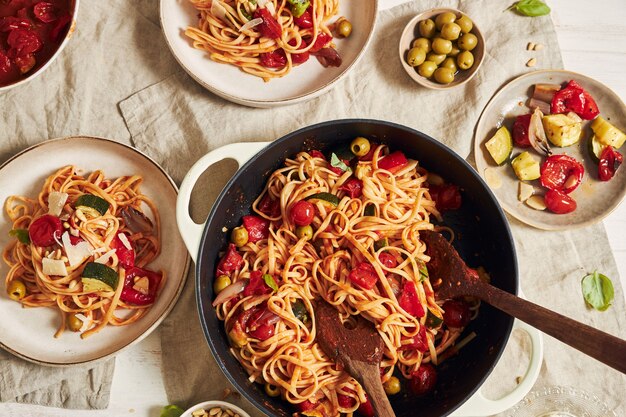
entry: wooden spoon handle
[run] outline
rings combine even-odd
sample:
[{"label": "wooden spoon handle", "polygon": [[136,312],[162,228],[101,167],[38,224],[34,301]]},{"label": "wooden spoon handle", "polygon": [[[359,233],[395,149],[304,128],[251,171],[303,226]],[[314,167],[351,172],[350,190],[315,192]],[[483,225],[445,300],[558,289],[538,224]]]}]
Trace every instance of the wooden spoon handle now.
[{"label": "wooden spoon handle", "polygon": [[395,414],[390,404],[381,382],[379,368],[377,364],[374,364],[352,360],[350,365],[355,374],[359,376],[357,379],[362,385],[366,392],[377,417],[395,417]]},{"label": "wooden spoon handle", "polygon": [[477,296],[493,306],[551,336],[608,365],[621,372],[626,374],[626,341],[574,320],[516,296],[488,284],[481,284],[473,286]]}]

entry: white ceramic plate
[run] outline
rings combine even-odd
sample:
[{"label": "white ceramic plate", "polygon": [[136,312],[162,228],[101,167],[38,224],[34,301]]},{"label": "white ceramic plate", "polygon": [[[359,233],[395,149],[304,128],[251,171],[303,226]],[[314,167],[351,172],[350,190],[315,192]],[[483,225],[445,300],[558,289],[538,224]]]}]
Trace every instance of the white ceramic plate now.
[{"label": "white ceramic plate", "polygon": [[243,72],[237,67],[212,61],[204,51],[194,49],[191,42],[184,34],[186,27],[197,25],[197,13],[189,0],[161,0],[160,5],[161,26],[168,44],[174,56],[187,73],[203,86],[212,92],[235,103],[256,107],[272,107],[296,103],[316,97],[326,91],[355,65],[365,50],[373,34],[378,5],[376,0],[341,0],[337,17],[344,16],[353,24],[353,30],[351,36],[345,39],[334,39],[338,51],[343,60],[342,66],[325,68],[313,57],[303,64],[293,68],[288,75],[265,82],[260,78]]},{"label": "white ceramic plate", "polygon": [[[573,213],[559,215],[547,211],[536,211],[518,200],[518,181],[509,162],[497,167],[484,145],[503,124],[510,129],[516,116],[531,111],[525,105],[532,94],[532,87],[538,83],[548,83],[563,84],[571,80],[575,80],[590,93],[598,105],[601,116],[609,121],[622,131],[626,131],[626,107],[620,98],[606,86],[584,75],[564,70],[543,70],[526,74],[510,82],[493,97],[484,110],[477,126],[474,142],[474,150],[477,169],[481,176],[485,179],[485,169],[494,168],[503,184],[497,189],[487,181],[502,207],[510,214],[519,220],[537,228],[548,230],[560,230],[586,226],[600,221],[620,204],[626,193],[626,167],[618,169],[615,176],[608,182],[598,180],[598,167],[590,158],[587,149],[588,140],[592,134],[588,121],[583,121],[583,137],[578,144],[563,148],[550,146],[554,154],[568,154],[584,164],[585,172],[581,185],[569,195],[577,202],[577,208]],[[529,150],[536,160],[539,156],[532,148],[524,149],[514,146],[513,157],[525,150]],[[545,191],[539,183],[539,179],[530,182],[540,195]],[[626,146],[618,150],[624,155]]]},{"label": "white ceramic plate", "polygon": [[[136,174],[143,175],[142,191],[154,200],[160,212],[162,231],[162,242],[161,255],[149,265],[153,269],[166,271],[167,279],[155,303],[147,314],[135,323],[119,327],[109,326],[86,339],[81,339],[79,333],[65,331],[59,339],[53,338],[59,324],[60,314],[54,308],[24,308],[7,296],[4,283],[0,284],[0,318],[0,346],[23,359],[45,365],[73,365],[103,359],[112,355],[144,338],[155,329],[173,307],[183,288],[189,263],[187,251],[176,226],[175,206],[177,195],[177,189],[173,181],[153,160],[134,149],[111,140],[87,137],[70,137],[47,141],[29,148],[12,158],[0,167],[0,201],[3,206],[7,196],[14,195],[37,196],[46,177],[62,166],[73,165],[87,173],[100,168],[108,178]],[[3,209],[0,218],[0,246],[3,250],[10,238],[8,234],[12,224]],[[5,278],[8,268],[4,262],[0,262],[0,277]]]}]

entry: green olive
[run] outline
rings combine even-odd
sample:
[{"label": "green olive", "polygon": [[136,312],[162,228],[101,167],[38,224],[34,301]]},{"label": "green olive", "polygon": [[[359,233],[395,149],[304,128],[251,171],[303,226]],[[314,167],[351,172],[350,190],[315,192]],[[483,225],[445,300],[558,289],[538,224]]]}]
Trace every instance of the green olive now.
[{"label": "green olive", "polygon": [[407,62],[410,66],[415,67],[420,65],[424,62],[426,58],[426,51],[420,48],[413,48],[411,49],[410,49],[407,55]]},{"label": "green olive", "polygon": [[452,23],[456,21],[456,16],[454,13],[450,12],[445,12],[438,15],[435,20],[436,29],[441,31],[444,25],[448,23]]},{"label": "green olive", "polygon": [[457,64],[460,69],[465,70],[466,70],[472,67],[474,63],[474,58],[473,54],[469,51],[462,51],[457,57]]},{"label": "green olive", "polygon": [[26,294],[26,287],[24,283],[19,279],[15,279],[10,282],[7,288],[7,292],[10,298],[16,301],[21,300]]},{"label": "green olive", "polygon": [[461,50],[465,50],[469,51],[473,50],[476,46],[478,41],[477,37],[474,34],[470,33],[465,33],[458,41],[458,46]]},{"label": "green olive", "polygon": [[459,25],[455,23],[446,23],[443,27],[441,31],[441,37],[448,40],[457,40],[461,32],[461,29]]},{"label": "green olive", "polygon": [[450,57],[448,57],[441,63],[440,68],[447,68],[452,70],[454,74],[457,70],[457,65],[454,58]]},{"label": "green olive", "polygon": [[312,238],[313,234],[313,230],[311,226],[307,225],[308,226],[301,226],[297,227],[295,232],[298,239],[306,238],[304,239],[309,240]]},{"label": "green olive", "polygon": [[68,314],[67,319],[67,325],[70,330],[74,332],[79,332],[83,325],[83,322],[75,315],[77,314]]},{"label": "green olive", "polygon": [[229,276],[227,275],[219,275],[215,280],[213,287],[215,294],[218,294],[230,285],[231,285],[231,280]]},{"label": "green olive", "polygon": [[352,26],[351,22],[344,18],[339,22],[337,29],[339,36],[345,38],[349,37],[352,31]]},{"label": "green olive", "polygon": [[448,84],[454,81],[454,73],[451,69],[447,68],[437,68],[434,73],[434,77],[437,82],[441,84]]},{"label": "green olive", "polygon": [[248,243],[249,238],[247,230],[243,226],[239,226],[239,227],[234,228],[231,233],[231,242],[235,244],[235,246],[240,247],[242,247]]},{"label": "green olive", "polygon": [[437,65],[441,64],[446,57],[446,55],[444,54],[437,54],[434,52],[430,52],[432,53],[427,54],[426,59],[427,61],[431,61]]},{"label": "green olive", "polygon": [[450,57],[456,57],[461,51],[456,44],[457,43],[453,43],[452,46],[452,50],[447,55]]},{"label": "green olive", "polygon": [[429,39],[421,37],[412,42],[412,47],[422,49],[427,53],[431,51],[431,43]]},{"label": "green olive", "polygon": [[357,156],[364,156],[368,154],[370,150],[370,144],[369,140],[363,137],[356,137],[351,143],[350,148],[353,154]]},{"label": "green olive", "polygon": [[433,74],[434,72],[437,68],[437,64],[431,61],[427,60],[418,67],[418,73],[422,76],[426,78],[430,78]]},{"label": "green olive", "polygon": [[450,40],[448,40],[441,38],[438,37],[433,39],[432,44],[432,49],[434,53],[445,55],[452,51],[452,44]]},{"label": "green olive", "polygon": [[389,395],[394,395],[400,392],[401,388],[400,380],[397,377],[393,376],[383,384],[384,389],[386,394]]},{"label": "green olive", "polygon": [[435,22],[431,19],[425,19],[427,20],[420,21],[418,24],[418,29],[421,36],[426,38],[430,38],[434,37],[435,33]]},{"label": "green olive", "polygon": [[460,27],[462,33],[468,33],[472,30],[473,26],[473,23],[469,17],[463,15],[458,19],[457,19],[455,23]]},{"label": "green olive", "polygon": [[268,384],[266,383],[264,388],[267,395],[271,397],[277,397],[280,395],[280,391],[278,387],[274,385]]}]

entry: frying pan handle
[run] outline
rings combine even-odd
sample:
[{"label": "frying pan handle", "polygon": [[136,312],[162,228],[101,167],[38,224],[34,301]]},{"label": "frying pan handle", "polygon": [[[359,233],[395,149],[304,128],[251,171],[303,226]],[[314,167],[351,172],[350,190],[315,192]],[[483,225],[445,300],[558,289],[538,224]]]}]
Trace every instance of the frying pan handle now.
[{"label": "frying pan handle", "polygon": [[267,142],[243,142],[223,146],[210,152],[198,160],[192,167],[186,175],[181,184],[178,194],[176,205],[176,210],[177,222],[180,233],[193,261],[196,262],[197,257],[200,247],[200,243],[205,223],[199,224],[193,221],[189,213],[189,206],[191,199],[191,195],[195,185],[202,174],[211,166],[216,163],[225,159],[234,159],[238,164],[240,168],[243,165],[259,151],[267,145]]},{"label": "frying pan handle", "polygon": [[512,407],[524,398],[533,386],[539,374],[543,359],[543,340],[541,332],[529,325],[521,321],[516,319],[513,325],[513,330],[518,329],[527,333],[531,341],[531,345],[530,362],[527,371],[518,385],[513,391],[501,398],[496,400],[492,400],[485,397],[481,392],[482,387],[468,400],[458,409],[453,412],[450,416],[457,417],[472,417],[498,414]]}]

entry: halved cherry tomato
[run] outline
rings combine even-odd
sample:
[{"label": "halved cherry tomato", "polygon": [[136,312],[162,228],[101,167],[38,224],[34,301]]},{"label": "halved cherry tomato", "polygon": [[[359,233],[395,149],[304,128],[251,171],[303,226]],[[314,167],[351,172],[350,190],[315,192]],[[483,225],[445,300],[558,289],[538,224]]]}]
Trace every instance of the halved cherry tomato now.
[{"label": "halved cherry tomato", "polygon": [[565,113],[572,111],[579,115],[582,118],[586,120],[590,120],[596,117],[599,113],[598,107],[595,101],[587,91],[582,88],[576,81],[572,80],[567,85],[567,86],[558,91],[554,96],[551,103],[551,113]]},{"label": "halved cherry tomato", "polygon": [[313,26],[312,12],[312,7],[310,6],[302,15],[294,19],[295,24],[301,28],[301,29],[305,29],[312,28]]},{"label": "halved cherry tomato", "polygon": [[343,185],[339,187],[339,191],[340,190],[346,191],[351,198],[357,198],[361,197],[362,193],[363,184],[361,180],[357,178],[349,178]]},{"label": "halved cherry tomato", "polygon": [[461,207],[462,199],[459,187],[453,184],[445,184],[441,185],[429,185],[429,192],[431,197],[435,203],[437,209],[441,212],[449,210],[455,210]]},{"label": "halved cherry tomato", "polygon": [[254,18],[261,18],[263,21],[258,27],[262,35],[268,38],[277,39],[281,37],[282,30],[281,26],[272,15],[268,9],[264,7],[265,8],[257,8],[254,14]]},{"label": "halved cherry tomato", "polygon": [[267,215],[271,217],[277,217],[280,213],[280,203],[278,199],[272,199],[268,193],[266,193],[259,203],[257,209],[262,213]]},{"label": "halved cherry tomato", "polygon": [[444,312],[443,317],[444,322],[448,327],[459,328],[465,327],[470,321],[471,313],[468,304],[460,300],[447,300],[443,305]]},{"label": "halved cherry tomato", "polygon": [[261,61],[261,65],[268,68],[281,68],[287,65],[287,59],[284,50],[280,48],[274,51],[260,54],[259,57]]},{"label": "halved cherry tomato", "polygon": [[423,317],[425,313],[424,309],[419,300],[414,282],[408,280],[404,280],[404,284],[403,286],[401,295],[399,299],[399,303],[400,307],[413,316],[419,318]]},{"label": "halved cherry tomato", "polygon": [[337,396],[338,403],[340,407],[348,409],[353,407],[356,403],[356,399],[347,395],[342,394],[338,393]]},{"label": "halved cherry tomato", "polygon": [[49,23],[53,21],[57,20],[57,9],[53,3],[47,2],[40,2],[35,4],[33,8],[33,12],[35,16],[41,21],[45,23]]},{"label": "halved cherry tomato", "polygon": [[19,29],[15,29],[10,32],[7,38],[7,42],[10,47],[8,55],[13,58],[25,56],[36,52],[41,49],[42,43],[38,35],[33,31],[21,28]]},{"label": "halved cherry tomato", "polygon": [[111,248],[116,250],[116,254],[118,258],[120,264],[124,266],[133,266],[135,262],[135,252],[132,248],[128,249],[123,243],[119,236],[123,234],[128,238],[125,234],[120,232],[112,239],[111,244]]},{"label": "halved cherry tomato", "polygon": [[364,289],[371,289],[375,286],[378,281],[378,276],[375,270],[372,265],[366,262],[361,262],[355,268],[351,270],[348,277],[351,282],[360,287]]},{"label": "halved cherry tomato", "polygon": [[252,215],[247,215],[242,218],[243,225],[248,233],[248,241],[254,243],[260,240],[265,239],[269,237],[269,227],[270,223],[269,220],[263,218],[258,216]]},{"label": "halved cherry tomato", "polygon": [[559,214],[566,214],[574,211],[577,207],[575,200],[568,195],[556,190],[548,190],[544,197],[544,201],[548,209],[554,213]]},{"label": "halved cherry tomato", "polygon": [[395,151],[384,157],[378,162],[378,168],[383,169],[393,172],[403,167],[409,163],[405,155],[400,151]]},{"label": "halved cherry tomato", "polygon": [[584,168],[582,164],[575,159],[567,155],[549,155],[540,168],[541,174],[540,181],[543,186],[551,190],[556,190],[568,194],[575,190],[581,182],[584,172]]},{"label": "halved cherry tomato", "polygon": [[391,254],[387,252],[381,252],[378,257],[380,262],[386,267],[392,269],[390,268],[395,268],[397,265],[397,261],[395,257]]},{"label": "halved cherry tomato", "polygon": [[513,125],[512,132],[513,139],[516,145],[520,147],[530,147],[531,145],[528,132],[531,118],[532,114],[526,114],[517,116]]},{"label": "halved cherry tomato", "polygon": [[[314,53],[317,52],[323,48],[332,40],[332,36],[324,32],[319,32],[316,39],[315,43],[313,45],[309,50],[310,53]],[[307,38],[307,42],[309,42],[308,40]]]},{"label": "halved cherry tomato", "polygon": [[266,283],[262,277],[262,273],[259,271],[252,271],[250,275],[250,279],[243,291],[243,296],[260,295],[268,294],[273,291]]},{"label": "halved cherry tomato", "polygon": [[312,203],[305,200],[300,200],[293,205],[290,210],[290,216],[292,221],[298,226],[308,226],[312,221],[314,217],[315,213],[315,208]]},{"label": "halved cherry tomato", "polygon": [[235,245],[232,243],[230,243],[226,252],[219,262],[216,269],[216,276],[225,275],[230,275],[231,272],[235,271],[240,268],[243,263],[243,258],[238,252]]},{"label": "halved cherry tomato", "polygon": [[[126,275],[123,289],[120,295],[120,299],[125,302],[137,305],[146,305],[151,304],[155,301],[160,282],[162,278],[162,274],[152,271],[136,267],[128,267],[126,270]],[[147,295],[133,288],[136,277],[147,277],[149,282]]]},{"label": "halved cherry tomato", "polygon": [[249,316],[249,320],[247,320],[244,327],[247,334],[262,341],[266,340],[274,335],[275,331],[275,325],[274,325],[279,318],[276,314],[272,313],[267,307],[255,307],[252,314]]},{"label": "halved cherry tomato", "polygon": [[411,376],[412,377],[409,382],[409,386],[412,393],[418,396],[421,396],[430,393],[434,388],[436,384],[437,377],[437,373],[434,367],[429,363],[425,363],[420,366],[417,371],[414,371]]},{"label": "halved cherry tomato", "polygon": [[606,146],[602,151],[600,156],[600,160],[598,168],[599,179],[602,181],[607,181],[611,179],[623,161],[623,156],[618,152],[611,146]]},{"label": "halved cherry tomato", "polygon": [[366,401],[360,404],[357,410],[358,414],[364,417],[374,417],[374,410],[370,400],[368,399],[366,394]]},{"label": "halved cherry tomato", "polygon": [[61,220],[57,217],[49,214],[45,214],[32,222],[28,229],[31,242],[36,246],[41,247],[45,247],[54,245],[60,239],[63,232],[63,228]]}]

